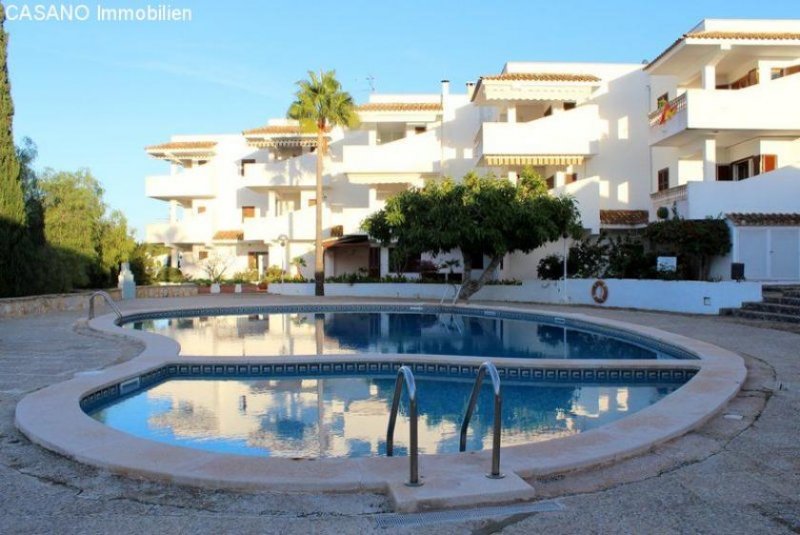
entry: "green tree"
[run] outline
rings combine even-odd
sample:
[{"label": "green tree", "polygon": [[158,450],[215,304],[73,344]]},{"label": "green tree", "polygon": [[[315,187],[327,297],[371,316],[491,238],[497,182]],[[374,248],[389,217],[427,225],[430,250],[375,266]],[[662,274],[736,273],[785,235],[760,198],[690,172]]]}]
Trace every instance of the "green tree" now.
[{"label": "green tree", "polygon": [[38,150],[36,145],[30,138],[24,137],[21,145],[16,147],[17,158],[20,164],[19,179],[23,192],[28,230],[32,240],[38,247],[45,244],[44,231],[44,220],[43,195],[38,183],[38,176],[32,165],[38,155]]},{"label": "green tree", "polygon": [[678,217],[673,218],[656,222],[649,224],[645,230],[645,235],[659,254],[671,254],[678,257],[679,267],[682,271],[681,275],[685,278],[690,278],[698,280],[708,280],[712,257],[728,254],[732,246],[729,227],[723,219],[711,218],[700,220],[685,219]]},{"label": "green tree", "polygon": [[101,276],[99,246],[102,229],[101,219],[105,211],[102,196],[103,191],[99,183],[87,169],[74,172],[56,172],[49,170],[44,173],[40,183],[44,198],[45,220],[45,236],[48,243],[57,248],[62,270],[67,270],[70,285],[76,287],[86,287],[94,280]]},{"label": "green tree", "polygon": [[292,103],[287,113],[287,117],[300,121],[302,131],[317,133],[316,167],[316,221],[315,244],[315,295],[324,296],[324,265],[322,241],[322,214],[323,204],[322,179],[324,168],[324,159],[327,153],[327,140],[325,134],[329,128],[337,126],[354,127],[359,123],[353,99],[350,94],[342,90],[341,85],[335,75],[335,71],[321,71],[317,73],[309,71],[309,79],[297,82],[296,100]]},{"label": "green tree", "polygon": [[[527,253],[566,234],[576,236],[580,233],[579,216],[575,200],[569,197],[554,197],[544,194],[540,184],[542,178],[532,172],[520,177],[519,185],[490,175],[480,176],[470,172],[459,184],[450,179],[428,183],[421,189],[415,188],[402,192],[388,200],[385,208],[373,214],[364,221],[362,228],[385,245],[394,243],[402,250],[417,254],[427,251],[437,254],[455,249],[461,249],[464,262],[464,281],[459,294],[460,298],[467,299],[481,288],[495,271],[506,254],[518,251]],[[490,256],[489,265],[477,280],[472,280],[472,266],[477,254]]]},{"label": "green tree", "polygon": [[26,227],[25,207],[23,191],[19,179],[19,164],[13,140],[13,117],[14,111],[10,88],[7,61],[7,53],[8,35],[4,29],[5,9],[0,3],[0,295],[6,296],[17,295],[23,291],[24,281],[27,277],[26,252],[30,250]]},{"label": "green tree", "polygon": [[123,213],[118,210],[114,210],[100,221],[99,254],[101,277],[100,283],[105,283],[104,285],[116,285],[121,263],[128,262],[137,246],[128,227],[127,220]]}]

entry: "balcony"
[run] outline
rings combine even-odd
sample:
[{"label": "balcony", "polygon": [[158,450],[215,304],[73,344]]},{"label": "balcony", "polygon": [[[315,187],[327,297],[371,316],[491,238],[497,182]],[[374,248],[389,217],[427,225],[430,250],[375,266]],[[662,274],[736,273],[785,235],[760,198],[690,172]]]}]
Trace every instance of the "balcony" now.
[{"label": "balcony", "polygon": [[[243,186],[251,188],[284,188],[288,187],[305,188],[315,188],[316,178],[316,154],[306,154],[300,156],[277,162],[249,164],[245,166],[242,181]],[[330,160],[326,158],[325,165],[326,175],[331,175]],[[324,175],[323,180],[324,187],[329,183],[329,177]]]},{"label": "balcony", "polygon": [[475,139],[476,156],[483,165],[504,165],[507,159],[509,163],[516,159],[519,163],[543,164],[550,163],[534,161],[538,158],[546,158],[561,157],[567,163],[577,163],[585,157],[594,154],[596,150],[595,146],[599,138],[600,123],[597,105],[585,105],[575,109],[523,123],[502,123],[488,122],[483,124]]},{"label": "balcony", "polygon": [[146,243],[152,243],[175,244],[200,244],[210,242],[212,237],[211,226],[210,221],[196,220],[173,222],[166,221],[150,224],[146,226]]},{"label": "balcony", "polygon": [[[737,90],[719,90],[687,89],[685,93],[670,101],[667,108],[654,111],[649,114],[650,132],[650,144],[662,146],[681,146],[693,141],[699,135],[715,135],[723,131],[742,131],[743,140],[752,137],[774,135],[800,135],[800,125],[797,120],[800,115],[800,76],[789,76]],[[739,138],[731,138],[729,144],[740,142]]]},{"label": "balcony", "polygon": [[800,171],[800,164],[793,164],[740,181],[690,181],[682,185],[650,194],[654,210],[664,206],[671,210],[674,205],[680,216],[691,219],[702,219],[728,213],[795,213],[797,209],[797,200],[800,196],[800,182],[796,179]]},{"label": "balcony", "polygon": [[419,178],[426,175],[432,175],[439,172],[442,149],[438,129],[414,135],[380,145],[368,145],[344,146],[343,151],[343,169],[354,183],[404,182],[412,178]]},{"label": "balcony", "polygon": [[160,175],[147,177],[145,183],[146,197],[163,200],[171,200],[209,198],[215,197],[216,193],[213,183],[211,169],[199,168],[184,171],[173,175]]},{"label": "balcony", "polygon": [[[251,218],[246,219],[243,224],[244,236],[245,241],[262,241],[267,243],[278,240],[282,235],[293,241],[298,240],[315,240],[315,234],[316,210],[314,206],[289,212],[279,216]],[[329,210],[323,209],[323,231],[329,230],[331,224],[331,215]]]}]

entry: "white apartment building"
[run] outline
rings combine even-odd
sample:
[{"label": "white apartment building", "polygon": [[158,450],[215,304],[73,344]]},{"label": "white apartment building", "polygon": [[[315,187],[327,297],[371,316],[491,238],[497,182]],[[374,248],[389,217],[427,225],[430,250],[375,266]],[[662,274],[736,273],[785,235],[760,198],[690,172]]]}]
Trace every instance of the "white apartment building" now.
[{"label": "white apartment building", "polygon": [[[389,273],[389,252],[360,231],[360,222],[398,191],[449,175],[457,179],[473,169],[513,180],[524,165],[532,165],[547,179],[553,194],[571,194],[578,200],[584,228],[590,233],[640,227],[655,219],[659,206],[674,207],[684,218],[727,217],[733,232],[733,251],[713,267],[712,275],[729,278],[731,262],[744,262],[748,279],[800,281],[800,74],[800,20],[704,20],[648,64],[507,63],[500,74],[483,76],[459,94],[443,81],[440,94],[404,95],[373,94],[358,109],[362,124],[355,130],[331,129],[324,181],[325,268],[327,277],[358,272],[382,275]],[[170,162],[171,174],[146,178],[146,195],[169,202],[169,220],[147,226],[147,242],[168,244],[184,272],[202,278],[204,264],[214,259],[229,265],[226,274],[274,265],[290,271],[293,258],[305,258],[304,277],[313,275],[316,136],[303,133],[288,120],[271,120],[264,126],[233,135],[175,136],[168,142],[146,148],[149,155]],[[551,251],[537,251],[530,255],[514,254],[504,260],[499,278],[534,278],[539,257]]]}]

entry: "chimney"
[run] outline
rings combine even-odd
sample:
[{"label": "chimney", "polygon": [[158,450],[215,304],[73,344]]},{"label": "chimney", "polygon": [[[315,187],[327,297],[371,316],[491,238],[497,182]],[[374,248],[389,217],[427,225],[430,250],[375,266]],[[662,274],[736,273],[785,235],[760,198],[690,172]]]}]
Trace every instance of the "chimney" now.
[{"label": "chimney", "polygon": [[466,91],[468,99],[472,99],[473,94],[475,89],[475,82],[466,82]]},{"label": "chimney", "polygon": [[441,81],[441,92],[443,97],[448,96],[449,96],[449,93],[450,81],[445,79]]}]

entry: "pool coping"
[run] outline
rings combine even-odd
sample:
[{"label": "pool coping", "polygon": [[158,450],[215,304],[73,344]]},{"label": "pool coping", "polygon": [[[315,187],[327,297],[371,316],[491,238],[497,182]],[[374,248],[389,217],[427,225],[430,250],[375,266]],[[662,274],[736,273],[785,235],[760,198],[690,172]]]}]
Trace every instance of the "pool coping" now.
[{"label": "pool coping", "polygon": [[[423,508],[473,505],[535,497],[535,489],[525,482],[525,478],[546,477],[614,462],[643,452],[697,428],[721,410],[737,394],[747,375],[743,359],[737,354],[714,345],[661,330],[578,313],[557,313],[504,306],[460,305],[455,308],[471,313],[485,310],[559,317],[632,333],[677,346],[700,357],[696,360],[633,361],[621,360],[491,359],[499,365],[513,361],[513,366],[562,369],[615,367],[637,369],[689,368],[698,370],[694,377],[675,392],[647,408],[596,429],[563,438],[502,448],[501,467],[508,477],[497,481],[484,478],[490,462],[490,451],[420,455],[420,470],[425,486],[414,488],[406,486],[409,459],[402,457],[337,458],[306,460],[251,457],[202,451],[149,441],[112,429],[84,414],[79,401],[91,392],[172,363],[218,364],[221,358],[179,356],[179,343],[157,334],[117,327],[112,313],[89,321],[89,328],[111,335],[137,339],[145,345],[143,352],[130,361],[101,370],[78,373],[74,378],[31,393],[18,403],[15,416],[16,426],[33,442],[77,461],[129,476],[211,488],[247,491],[263,490],[308,492],[387,491],[398,510],[411,511]],[[355,362],[370,360],[464,362],[464,357],[363,354],[335,356]],[[310,362],[307,356],[270,357],[270,363]],[[225,363],[264,362],[257,357],[240,358],[223,357]],[[369,304],[405,308],[418,303],[375,302]],[[130,313],[165,312],[164,307]],[[185,310],[197,307],[179,306],[167,310]],[[298,302],[296,306],[315,305],[319,302]]]}]

